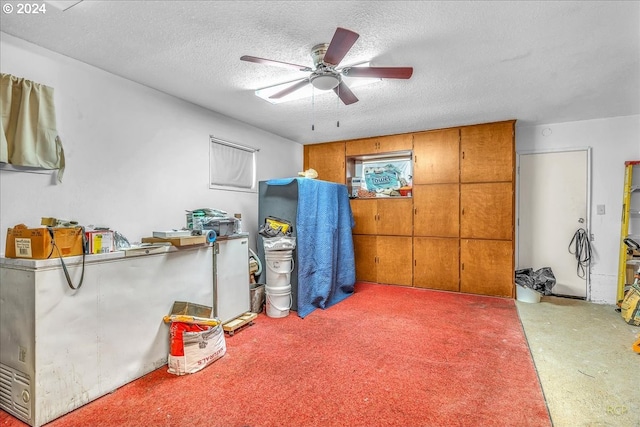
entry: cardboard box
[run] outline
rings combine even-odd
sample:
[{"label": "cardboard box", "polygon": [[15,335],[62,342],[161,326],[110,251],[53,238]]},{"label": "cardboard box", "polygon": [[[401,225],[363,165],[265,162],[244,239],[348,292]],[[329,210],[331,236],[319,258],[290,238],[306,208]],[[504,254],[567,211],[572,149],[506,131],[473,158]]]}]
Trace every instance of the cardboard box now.
[{"label": "cardboard box", "polygon": [[621,304],[621,314],[623,318],[628,324],[636,326],[640,326],[640,285],[636,284],[633,284],[630,290],[626,294]]},{"label": "cardboard box", "polygon": [[88,249],[87,253],[90,254],[109,253],[115,251],[115,243],[113,233],[112,231],[107,231],[101,230],[99,231],[87,231],[86,236],[88,245]]},{"label": "cardboard box", "polygon": [[[71,227],[67,228],[59,227],[49,229],[44,227],[38,228],[29,228],[22,224],[8,229],[7,234],[5,252],[5,258],[12,258],[41,259],[82,255],[84,250],[83,243],[83,232],[82,227]],[[54,248],[54,240],[56,248]]]},{"label": "cardboard box", "polygon": [[206,236],[187,236],[189,237],[167,238],[145,237],[141,239],[142,243],[163,243],[168,242],[172,245],[177,247],[206,244]]}]

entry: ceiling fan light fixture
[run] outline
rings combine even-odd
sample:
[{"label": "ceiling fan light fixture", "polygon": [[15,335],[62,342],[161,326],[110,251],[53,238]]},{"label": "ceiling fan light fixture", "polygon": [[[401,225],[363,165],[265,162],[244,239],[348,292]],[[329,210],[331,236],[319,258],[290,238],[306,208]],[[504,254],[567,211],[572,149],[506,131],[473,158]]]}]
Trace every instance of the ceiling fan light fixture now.
[{"label": "ceiling fan light fixture", "polygon": [[340,78],[336,75],[331,73],[326,74],[312,75],[310,78],[310,82],[316,89],[324,91],[330,90],[338,86],[340,82]]}]

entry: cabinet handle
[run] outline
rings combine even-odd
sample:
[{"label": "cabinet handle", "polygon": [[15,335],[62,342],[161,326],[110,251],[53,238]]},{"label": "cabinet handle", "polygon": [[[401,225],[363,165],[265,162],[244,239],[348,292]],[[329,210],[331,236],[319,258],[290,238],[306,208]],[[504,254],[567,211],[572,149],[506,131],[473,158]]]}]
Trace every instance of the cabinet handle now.
[{"label": "cabinet handle", "polygon": [[417,215],[417,208],[418,207],[414,208],[414,215]]},{"label": "cabinet handle", "polygon": [[465,271],[464,270],[464,263],[461,263],[461,270]]},{"label": "cabinet handle", "polygon": [[465,153],[466,152],[462,151],[462,159],[465,159]]},{"label": "cabinet handle", "polygon": [[464,215],[465,213],[465,211],[464,206],[461,210],[461,214]]}]

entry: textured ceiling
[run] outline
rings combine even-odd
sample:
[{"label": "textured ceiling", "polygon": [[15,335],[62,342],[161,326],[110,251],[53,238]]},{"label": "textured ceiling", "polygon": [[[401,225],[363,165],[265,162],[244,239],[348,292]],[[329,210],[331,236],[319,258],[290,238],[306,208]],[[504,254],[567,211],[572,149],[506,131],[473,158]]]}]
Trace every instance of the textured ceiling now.
[{"label": "textured ceiling", "polygon": [[[85,1],[63,12],[50,6],[44,15],[0,14],[1,31],[298,142],[309,143],[397,133],[517,118],[519,125],[553,123],[640,114],[640,2],[581,2],[559,1],[524,2],[404,1],[231,1]],[[371,60],[371,66],[414,66],[411,80],[384,80],[368,86],[352,88],[360,102],[347,106],[337,103],[333,91],[316,96],[313,109],[309,98],[275,106],[253,95],[255,89],[307,76],[299,71],[240,61],[242,54],[311,66],[310,50],[316,44],[329,42],[337,26],[360,33],[360,37],[343,61],[342,65]],[[1,1],[15,5],[20,2]]]}]

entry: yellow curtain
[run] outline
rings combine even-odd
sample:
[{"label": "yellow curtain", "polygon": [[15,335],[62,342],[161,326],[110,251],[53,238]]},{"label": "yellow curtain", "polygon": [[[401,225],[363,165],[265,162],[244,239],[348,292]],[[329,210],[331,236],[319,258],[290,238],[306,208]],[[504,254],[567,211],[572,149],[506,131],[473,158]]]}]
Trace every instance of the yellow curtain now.
[{"label": "yellow curtain", "polygon": [[65,165],[64,150],[56,129],[56,119],[53,98],[53,88],[11,75],[2,73],[1,77],[0,98],[1,119],[0,148],[0,162],[16,165],[58,170],[57,180],[61,183]]}]

